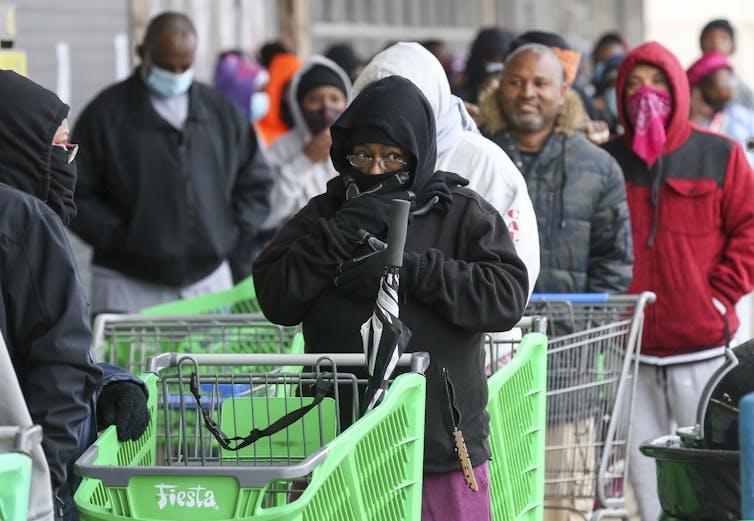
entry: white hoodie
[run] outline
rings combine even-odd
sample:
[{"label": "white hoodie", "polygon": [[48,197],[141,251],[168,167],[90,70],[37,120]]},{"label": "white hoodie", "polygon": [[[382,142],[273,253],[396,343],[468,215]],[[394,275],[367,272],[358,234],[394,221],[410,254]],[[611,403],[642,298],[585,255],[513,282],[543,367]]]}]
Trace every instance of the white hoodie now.
[{"label": "white hoodie", "polygon": [[298,87],[301,77],[315,65],[322,65],[332,69],[340,76],[346,88],[347,97],[350,103],[351,83],[346,73],[334,62],[322,56],[313,55],[292,78],[288,91],[288,102],[294,123],[294,127],[271,143],[265,151],[265,157],[271,168],[274,182],[270,195],[270,213],[262,226],[262,230],[273,230],[279,227],[289,218],[306,205],[311,198],[325,192],[327,182],[337,174],[329,158],[323,162],[313,163],[304,152],[304,148],[312,136],[304,119],[297,97]]},{"label": "white hoodie", "polygon": [[529,278],[529,295],[532,293],[540,268],[539,240],[536,218],[523,176],[503,150],[494,143],[480,134],[460,99],[452,95],[446,75],[440,63],[432,54],[416,42],[399,42],[376,55],[364,69],[354,83],[352,93],[353,98],[369,84],[382,78],[393,75],[401,76],[413,82],[422,92],[429,102],[435,115],[437,131],[437,155],[436,170],[454,172],[469,180],[469,187],[479,193],[498,210],[505,222],[518,254],[527,266]]}]

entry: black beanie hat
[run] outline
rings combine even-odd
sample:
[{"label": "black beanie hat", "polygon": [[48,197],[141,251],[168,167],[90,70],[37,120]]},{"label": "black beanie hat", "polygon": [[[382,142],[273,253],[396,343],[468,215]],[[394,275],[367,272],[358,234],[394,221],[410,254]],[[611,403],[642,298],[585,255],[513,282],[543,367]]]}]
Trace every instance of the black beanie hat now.
[{"label": "black beanie hat", "polygon": [[512,53],[517,48],[527,44],[532,44],[532,43],[544,45],[548,47],[556,47],[565,50],[571,50],[571,48],[563,37],[555,33],[540,31],[528,31],[517,36],[511,43],[508,50],[508,54]]},{"label": "black beanie hat", "polygon": [[715,29],[721,29],[727,32],[735,44],[735,31],[733,27],[728,20],[724,19],[715,19],[706,24],[702,30],[700,34],[700,46],[706,35],[710,30]]},{"label": "black beanie hat", "polygon": [[307,71],[300,78],[297,90],[297,100],[300,102],[303,97],[309,92],[317,87],[326,86],[333,86],[339,89],[347,96],[346,88],[343,80],[337,72],[327,66],[320,64],[316,64]]}]

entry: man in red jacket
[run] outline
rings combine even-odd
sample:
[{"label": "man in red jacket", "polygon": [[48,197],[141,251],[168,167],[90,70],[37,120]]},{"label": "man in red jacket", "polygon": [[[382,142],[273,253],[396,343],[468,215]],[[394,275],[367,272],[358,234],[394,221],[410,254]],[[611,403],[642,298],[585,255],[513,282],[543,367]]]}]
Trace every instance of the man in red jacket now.
[{"label": "man in red jacket", "polygon": [[657,497],[654,461],[639,454],[639,443],[674,431],[675,427],[693,425],[702,388],[722,361],[723,351],[740,324],[734,308],[741,296],[751,291],[754,281],[754,176],[741,146],[728,138],[704,130],[688,122],[690,99],[687,77],[677,58],[659,43],[649,42],[630,52],[620,66],[617,81],[619,115],[626,134],[604,145],[622,167],[626,182],[635,254],[633,280],[627,292],[655,291],[658,302],[647,310],[637,391],[630,457],[630,474],[640,505],[642,520],[656,519],[660,509]]}]

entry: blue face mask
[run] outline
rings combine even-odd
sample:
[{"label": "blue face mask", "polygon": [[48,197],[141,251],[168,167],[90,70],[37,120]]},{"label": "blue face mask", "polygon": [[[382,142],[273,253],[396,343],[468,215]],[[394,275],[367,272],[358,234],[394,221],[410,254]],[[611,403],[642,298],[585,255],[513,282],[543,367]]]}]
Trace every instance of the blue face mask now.
[{"label": "blue face mask", "polygon": [[610,87],[604,91],[604,97],[606,105],[610,113],[613,117],[617,119],[618,117],[617,96],[615,87]]},{"label": "blue face mask", "polygon": [[171,98],[183,94],[188,91],[193,81],[193,69],[191,68],[180,74],[172,73],[156,66],[152,65],[146,80],[148,87],[156,94],[162,97]]},{"label": "blue face mask", "polygon": [[603,60],[602,62],[598,62],[594,65],[593,74],[593,81],[595,84],[600,82],[605,71],[605,63]]},{"label": "blue face mask", "polygon": [[264,117],[269,110],[270,104],[269,95],[265,92],[257,92],[252,95],[250,101],[250,117],[252,122],[256,122]]}]

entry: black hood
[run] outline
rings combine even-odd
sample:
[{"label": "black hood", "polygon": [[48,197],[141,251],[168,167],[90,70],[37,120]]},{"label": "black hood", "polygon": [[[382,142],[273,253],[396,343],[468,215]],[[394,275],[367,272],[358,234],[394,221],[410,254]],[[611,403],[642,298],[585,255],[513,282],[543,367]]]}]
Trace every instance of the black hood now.
[{"label": "black hood", "polygon": [[415,160],[415,168],[412,174],[412,183],[409,189],[420,197],[433,175],[436,158],[436,139],[434,114],[428,101],[417,87],[407,79],[397,76],[388,76],[369,85],[362,90],[330,128],[332,139],[330,154],[335,169],[343,175],[353,170],[345,157],[351,153],[349,145],[349,137],[353,129],[368,126],[379,128],[403,148],[410,152]]},{"label": "black hood", "polygon": [[50,186],[50,157],[53,138],[58,128],[69,112],[69,107],[60,100],[57,95],[30,80],[11,71],[0,70],[0,147],[0,181],[45,201],[48,197]]}]

